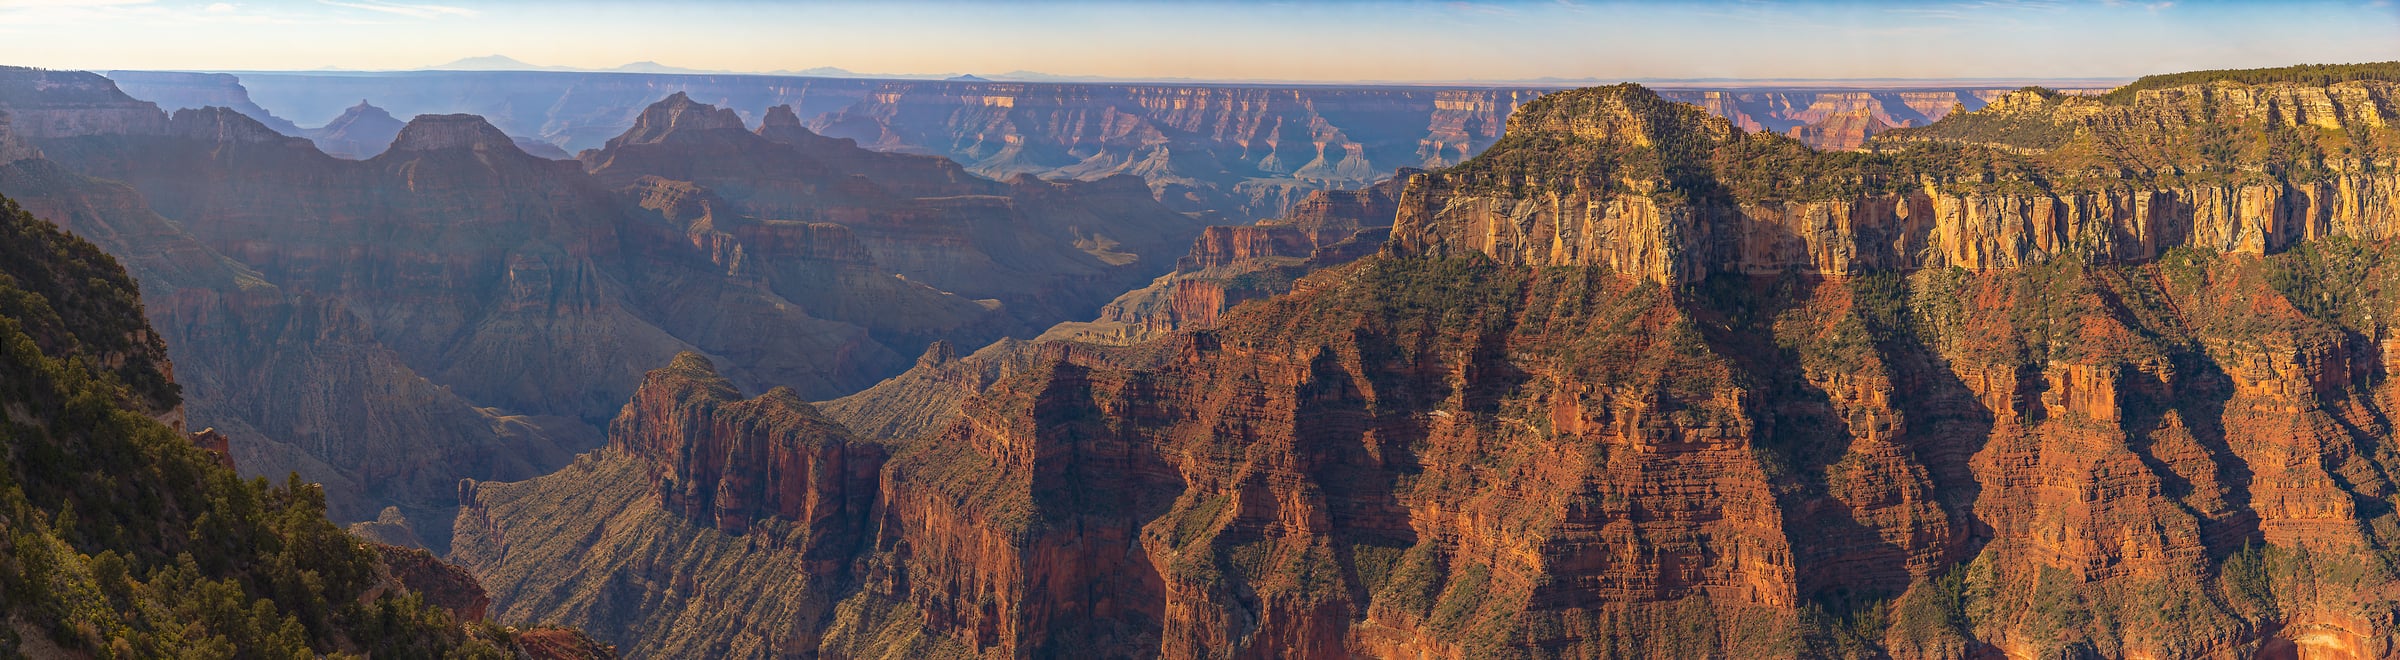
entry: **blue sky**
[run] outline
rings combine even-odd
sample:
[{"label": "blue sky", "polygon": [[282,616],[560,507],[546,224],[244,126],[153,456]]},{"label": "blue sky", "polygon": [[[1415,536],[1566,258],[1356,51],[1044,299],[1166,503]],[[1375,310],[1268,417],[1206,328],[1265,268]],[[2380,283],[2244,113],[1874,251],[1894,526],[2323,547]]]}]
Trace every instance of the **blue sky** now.
[{"label": "blue sky", "polygon": [[2208,1],[1710,2],[1681,3],[1556,0],[1501,2],[811,2],[696,0],[679,3],[431,0],[0,0],[0,63],[81,69],[150,68],[237,70],[418,68],[472,56],[503,54],[537,64],[601,68],[644,60],[690,68],[756,71],[830,66],[871,73],[996,73],[1018,70],[1123,77],[1325,81],[1442,81],[1562,78],[1636,79],[1723,78],[1775,79],[2116,77],[2177,70],[2400,59],[2400,11],[2391,0]]}]

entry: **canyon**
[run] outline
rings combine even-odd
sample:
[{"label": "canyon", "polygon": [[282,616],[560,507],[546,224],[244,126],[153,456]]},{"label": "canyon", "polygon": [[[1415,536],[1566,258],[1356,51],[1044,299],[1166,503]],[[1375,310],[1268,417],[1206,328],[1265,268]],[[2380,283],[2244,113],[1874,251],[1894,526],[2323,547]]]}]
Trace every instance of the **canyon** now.
[{"label": "canyon", "polygon": [[[781,390],[751,398],[697,354],[652,372],[612,424],[608,445],[558,474],[464,491],[455,559],[494,586],[496,617],[616,628],[634,655],[878,657],[2389,657],[2400,653],[2400,576],[2387,558],[2400,537],[2389,322],[2400,293],[2390,256],[2397,82],[2380,80],[2176,83],[2097,98],[2025,89],[1971,112],[1868,139],[1866,153],[1826,153],[1631,84],[1552,93],[1516,108],[1504,137],[1475,157],[1362,192],[1320,193],[1285,221],[1205,230],[1171,275],[1040,341],[1002,341],[970,354],[932,343],[909,372],[847,397],[810,405]],[[1243,303],[1211,274],[1279,280]]]},{"label": "canyon", "polygon": [[[26,456],[45,461],[164,455],[296,511],[272,534],[334,539],[318,587],[453,632],[444,643],[641,657],[1231,657],[2382,658],[2400,655],[2400,447],[2391,443],[2400,183],[2400,73],[2325,78],[2302,68],[2151,77],[2115,91],[1578,89],[1086,84],[539,72],[95,74],[0,68],[0,195],[87,241],[76,260],[116,259],[123,273],[71,277],[14,269],[0,287],[102,304],[49,318],[22,296],[0,296],[24,347],[89,353],[34,370],[79,369],[162,450]],[[129,500],[77,495],[0,519],[80,549],[123,540]],[[301,608],[313,650],[367,648],[367,637]],[[226,468],[323,484],[242,482]],[[20,471],[19,482],[67,493],[52,474]]]},{"label": "canyon", "polygon": [[[160,111],[92,73],[0,70],[0,112],[6,112],[11,156],[0,190],[125,259],[142,280],[147,311],[182,370],[192,424],[221,429],[244,470],[277,476],[294,471],[328,487],[332,517],[350,522],[392,517],[435,551],[445,551],[459,478],[517,480],[553,471],[600,442],[603,428],[649,368],[687,350],[719,358],[745,387],[774,382],[818,398],[850,393],[902,370],[932,341],[978,344],[1090,315],[1110,298],[1165,271],[1201,225],[1160,205],[1132,178],[1077,182],[983,180],[940,158],[874,152],[811,133],[779,114],[752,131],[727,114],[673,95],[586,162],[539,158],[475,115],[415,115],[367,160],[339,159],[228,107]],[[382,114],[366,106],[318,140],[365,140]]]},{"label": "canyon", "polygon": [[[462,113],[482,116],[507,133],[576,152],[597,147],[628,129],[646,105],[673,92],[733,111],[746,122],[763,123],[770,108],[787,105],[809,130],[878,150],[943,156],[988,179],[1029,173],[1044,179],[1092,179],[1138,175],[1161,201],[1180,211],[1211,213],[1238,224],[1278,217],[1313,190],[1352,190],[1388,178],[1399,168],[1436,168],[1455,164],[1491,145],[1514,108],[1558,87],[1068,83],[902,80],[755,75],[444,71],[373,73],[243,73],[238,75],[110,71],[135,96],[171,109],[226,105],[275,127],[291,122],[267,118],[267,108],[308,121],[332,120],[364,98],[401,116]],[[1822,148],[1858,149],[1870,135],[1890,128],[1926,125],[1957,109],[1976,110],[2007,89],[1948,88],[1908,89],[1791,87],[1661,90],[1670,99],[1700,105],[1748,130],[1790,134]]]},{"label": "canyon", "polygon": [[[370,546],[327,519],[322,488],[294,477],[277,485],[240,477],[228,462],[226,438],[212,429],[187,433],[181,389],[161,334],[144,320],[135,277],[98,247],[0,197],[0,346],[0,373],[6,374],[0,405],[7,410],[5,450],[0,456],[0,603],[0,650],[17,657],[313,657],[358,655],[556,660],[614,658],[614,650],[573,629],[543,627],[517,631],[485,620],[487,601],[471,576],[421,550]],[[11,154],[13,168],[39,156],[22,148]],[[105,198],[111,191],[85,184],[80,191]],[[16,184],[29,172],[5,173]],[[171,244],[172,236],[141,237]]]}]

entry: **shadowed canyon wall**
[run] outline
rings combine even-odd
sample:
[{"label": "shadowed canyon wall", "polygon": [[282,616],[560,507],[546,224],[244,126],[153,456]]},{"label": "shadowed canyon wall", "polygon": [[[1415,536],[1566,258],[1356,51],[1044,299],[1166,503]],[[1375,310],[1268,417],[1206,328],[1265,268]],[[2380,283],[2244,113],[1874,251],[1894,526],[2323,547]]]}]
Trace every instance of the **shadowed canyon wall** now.
[{"label": "shadowed canyon wall", "polygon": [[124,257],[142,281],[147,307],[185,372],[194,424],[221,428],[244,469],[280,476],[294,469],[328,486],[336,519],[365,521],[390,504],[434,550],[445,549],[458,478],[516,480],[552,471],[591,446],[647,369],[687,350],[714,357],[744,386],[784,385],[809,398],[848,394],[902,370],[933,341],[977,344],[1091,315],[1110,298],[1165,271],[1199,224],[1158,204],[1137,181],[986,181],[940,158],[874,152],[809,132],[784,112],[757,128],[676,119],[732,116],[676,95],[585,163],[537,158],[478,116],[423,114],[396,128],[367,105],[330,135],[393,133],[371,159],[340,159],[225,107],[161,111],[89,73],[0,70],[0,109],[8,119],[0,189]]},{"label": "shadowed canyon wall", "polygon": [[[621,639],[638,653],[826,657],[2385,657],[2400,653],[2391,318],[2400,307],[2388,171],[2400,164],[2391,98],[2399,83],[2222,83],[2085,99],[2030,91],[1926,127],[1878,136],[1867,153],[1822,153],[1630,85],[1543,96],[1518,110],[1499,144],[1462,164],[1409,177],[1389,204],[1392,236],[1376,253],[1300,274],[1285,293],[1220,310],[1212,328],[1159,333],[1118,347],[1063,340],[999,344],[963,358],[945,345],[907,374],[822,407],[883,455],[868,507],[831,520],[758,513],[759,524],[846,540],[850,559],[836,579],[788,579],[772,623],[739,612],[659,622]],[[625,449],[674,437],[690,453],[736,456],[747,435],[686,421],[678,388],[646,388],[626,405],[612,442],[574,469],[518,484],[479,484],[461,515],[461,560],[505,591],[571,579],[593,587],[495,601],[521,620],[607,621],[583,604],[637,597],[699,603],[760,576],[824,575],[758,548],[821,548],[796,535],[726,534],[721,517],[675,510],[626,475],[701,474],[682,453]],[[1173,277],[1270,257],[1297,259],[1303,236],[1211,231]],[[777,497],[856,502],[867,488],[846,469],[787,484]],[[624,556],[738,555],[757,563],[622,569]],[[557,500],[643,513],[641,519],[575,513]],[[751,484],[789,461],[751,461]],[[652,379],[701,378],[685,361]]]}]

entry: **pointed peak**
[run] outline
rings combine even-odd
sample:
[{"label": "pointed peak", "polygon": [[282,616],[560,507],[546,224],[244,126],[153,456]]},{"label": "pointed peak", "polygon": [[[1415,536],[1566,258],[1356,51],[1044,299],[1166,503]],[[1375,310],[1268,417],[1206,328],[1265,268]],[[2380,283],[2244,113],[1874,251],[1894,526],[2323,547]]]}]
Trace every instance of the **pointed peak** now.
[{"label": "pointed peak", "polygon": [[468,114],[419,115],[408,122],[400,131],[387,153],[408,152],[424,152],[467,149],[478,150],[502,149],[522,154],[511,138],[479,116]]},{"label": "pointed peak", "polygon": [[927,346],[927,348],[917,361],[917,366],[921,368],[939,367],[954,361],[958,358],[954,346],[946,340],[936,340]]},{"label": "pointed peak", "polygon": [[623,134],[608,141],[607,146],[612,148],[625,145],[657,143],[676,133],[724,130],[747,131],[738,114],[732,110],[694,101],[684,92],[679,91],[648,107],[637,117],[634,125]]}]

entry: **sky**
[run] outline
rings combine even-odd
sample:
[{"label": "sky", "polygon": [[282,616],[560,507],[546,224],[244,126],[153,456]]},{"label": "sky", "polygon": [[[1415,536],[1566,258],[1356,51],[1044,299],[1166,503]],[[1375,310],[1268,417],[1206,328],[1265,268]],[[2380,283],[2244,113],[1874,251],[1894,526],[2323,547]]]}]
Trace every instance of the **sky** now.
[{"label": "sky", "polygon": [[364,0],[0,0],[0,63],[67,69],[279,70],[424,68],[463,58],[498,54],[541,65],[606,68],[642,60],[695,69],[759,72],[827,67],[886,74],[1039,72],[1124,78],[1357,82],[1507,81],[1552,78],[1613,80],[1738,79],[2007,79],[2128,78],[2147,73],[2308,63],[2400,60],[2400,10],[2392,0],[2180,1],[1792,1],[1609,2],[1603,0],[1242,2],[768,2],[764,0],[423,2]]}]

